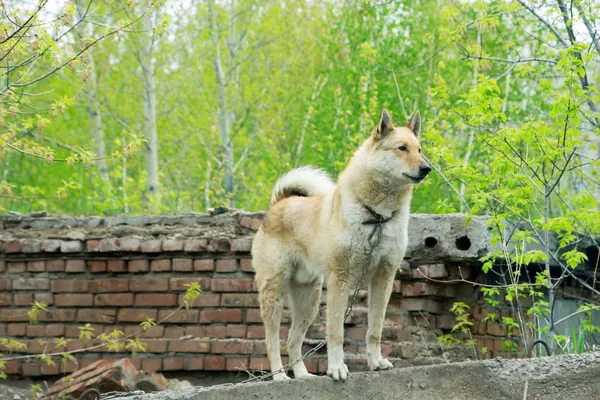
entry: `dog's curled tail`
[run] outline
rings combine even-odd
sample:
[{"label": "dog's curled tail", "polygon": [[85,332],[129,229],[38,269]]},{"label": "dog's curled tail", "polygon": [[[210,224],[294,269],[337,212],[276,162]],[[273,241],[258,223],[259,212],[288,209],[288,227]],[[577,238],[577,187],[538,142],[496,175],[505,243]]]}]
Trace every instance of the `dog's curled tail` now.
[{"label": "dog's curled tail", "polygon": [[292,170],[279,178],[274,187],[271,198],[271,206],[280,201],[286,198],[294,196],[309,197],[322,195],[331,191],[335,184],[327,174],[322,170],[307,166]]}]

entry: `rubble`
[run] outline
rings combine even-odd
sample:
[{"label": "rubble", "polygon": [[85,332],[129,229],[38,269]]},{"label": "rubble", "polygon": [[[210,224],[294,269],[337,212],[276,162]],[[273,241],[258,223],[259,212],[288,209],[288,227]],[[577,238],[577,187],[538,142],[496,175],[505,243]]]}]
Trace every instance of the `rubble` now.
[{"label": "rubble", "polygon": [[115,361],[107,360],[100,360],[76,371],[72,374],[57,381],[45,394],[44,400],[62,399],[67,395],[78,398],[91,389],[96,389],[100,394],[111,392],[129,392],[137,390],[141,390],[146,393],[167,390],[179,390],[193,387],[189,382],[166,378],[161,374],[154,372],[148,373],[137,370],[130,360],[124,358]]}]

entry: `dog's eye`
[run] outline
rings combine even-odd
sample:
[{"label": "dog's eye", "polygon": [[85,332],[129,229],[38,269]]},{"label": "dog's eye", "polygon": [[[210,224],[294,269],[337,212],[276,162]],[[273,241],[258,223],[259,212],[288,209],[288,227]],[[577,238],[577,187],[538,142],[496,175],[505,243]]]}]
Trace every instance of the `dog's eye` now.
[{"label": "dog's eye", "polygon": [[403,145],[398,148],[400,151],[407,151],[407,147]]},{"label": "dog's eye", "polygon": [[419,147],[419,153],[423,152],[422,151],[421,147],[420,149]]}]

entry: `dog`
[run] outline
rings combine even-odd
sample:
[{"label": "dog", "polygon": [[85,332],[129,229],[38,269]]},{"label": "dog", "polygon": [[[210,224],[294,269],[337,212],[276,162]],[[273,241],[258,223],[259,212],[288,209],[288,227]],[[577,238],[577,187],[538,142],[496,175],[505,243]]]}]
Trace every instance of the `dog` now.
[{"label": "dog", "polygon": [[[323,171],[309,167],[302,167],[291,171],[281,177],[273,189],[270,208],[253,241],[252,254],[262,319],[264,323],[268,356],[274,380],[290,379],[283,370],[280,352],[280,323],[286,295],[291,312],[291,324],[287,344],[290,362],[301,358],[301,348],[307,330],[314,320],[319,308],[323,283],[327,278],[327,305],[328,375],[335,380],[345,381],[350,373],[344,362],[343,348],[345,311],[351,294],[362,279],[368,283],[368,329],[366,337],[368,366],[372,370],[392,368],[392,363],[382,357],[380,343],[386,309],[391,293],[395,274],[404,256],[408,240],[407,231],[411,198],[414,186],[424,180],[431,170],[421,153],[420,139],[421,117],[419,111],[414,112],[405,127],[394,127],[389,112],[383,108],[379,121],[366,141],[361,145],[335,183]],[[295,378],[311,377],[302,361],[292,367]],[[375,233],[380,238],[373,248],[369,243]]]}]

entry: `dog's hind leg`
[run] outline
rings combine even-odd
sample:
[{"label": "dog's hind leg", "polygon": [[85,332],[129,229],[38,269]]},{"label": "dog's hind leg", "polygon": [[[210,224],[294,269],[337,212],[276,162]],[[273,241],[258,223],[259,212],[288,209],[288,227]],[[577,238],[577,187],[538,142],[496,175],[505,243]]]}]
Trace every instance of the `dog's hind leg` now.
[{"label": "dog's hind leg", "polygon": [[383,358],[381,352],[381,337],[386,310],[392,290],[396,269],[388,263],[381,263],[375,272],[370,282],[368,298],[369,303],[368,322],[368,327],[366,340],[367,346],[367,359],[370,370],[393,368],[393,365],[388,360]]},{"label": "dog's hind leg", "polygon": [[269,361],[272,372],[278,371],[273,376],[273,380],[280,380],[289,379],[282,367],[282,363],[280,351],[280,326],[282,311],[284,303],[284,293],[285,283],[283,273],[281,272],[259,283],[259,297],[261,314],[265,328],[266,344]]},{"label": "dog's hind leg", "polygon": [[[288,348],[290,363],[301,358],[301,350],[306,332],[314,320],[319,308],[319,304],[321,299],[322,285],[321,279],[316,279],[315,281],[305,284],[290,282],[290,305],[292,313],[292,323],[288,338]],[[312,376],[307,370],[303,360],[292,366],[295,378],[302,378]]]}]

